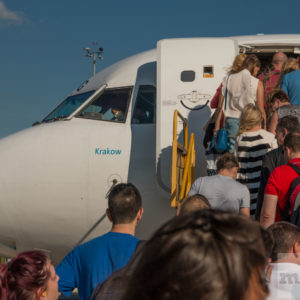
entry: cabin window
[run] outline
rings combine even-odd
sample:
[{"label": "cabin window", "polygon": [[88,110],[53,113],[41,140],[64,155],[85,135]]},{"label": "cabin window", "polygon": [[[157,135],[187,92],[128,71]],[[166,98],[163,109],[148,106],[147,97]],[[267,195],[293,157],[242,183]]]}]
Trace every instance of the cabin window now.
[{"label": "cabin window", "polygon": [[107,89],[98,97],[80,112],[77,116],[82,118],[89,119],[107,121],[123,123],[126,121],[127,112],[132,90],[131,86],[125,88]]},{"label": "cabin window", "polygon": [[191,70],[185,70],[187,71],[182,71],[181,74],[181,81],[186,82],[191,82],[195,80],[195,72]]},{"label": "cabin window", "polygon": [[214,76],[214,67],[210,65],[211,66],[203,66],[203,77],[206,78],[213,78]]},{"label": "cabin window", "polygon": [[67,117],[72,113],[88,99],[95,91],[92,91],[84,93],[75,95],[67,98],[55,109],[47,116],[43,119],[43,122],[53,121]]},{"label": "cabin window", "polygon": [[143,85],[139,87],[139,88],[135,106],[132,118],[132,124],[151,124],[155,123],[156,105],[156,89],[154,86],[150,85]]}]

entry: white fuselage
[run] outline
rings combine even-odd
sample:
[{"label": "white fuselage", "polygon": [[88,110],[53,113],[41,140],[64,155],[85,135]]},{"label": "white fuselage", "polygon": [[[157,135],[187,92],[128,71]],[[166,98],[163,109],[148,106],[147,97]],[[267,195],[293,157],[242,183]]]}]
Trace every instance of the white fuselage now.
[{"label": "white fuselage", "polygon": [[[170,168],[173,116],[174,109],[178,109],[188,120],[191,131],[196,133],[197,161],[197,175],[205,175],[206,167],[201,140],[203,136],[203,126],[211,114],[209,103],[232,61],[240,48],[247,47],[270,45],[274,47],[300,47],[300,35],[283,35],[281,36],[263,36],[210,39],[175,39],[159,41],[158,48],[131,57],[111,66],[98,74],[78,89],[71,93],[70,98],[93,90],[101,95],[103,91],[114,91],[123,88],[128,90],[129,97],[124,112],[124,118],[117,122],[113,121],[111,109],[104,110],[104,105],[93,105],[80,115],[81,111],[98,98],[93,94],[72,113],[60,119],[44,122],[0,140],[0,157],[1,163],[0,178],[0,255],[6,252],[1,250],[6,247],[21,251],[27,249],[43,249],[49,251],[56,262],[71,249],[105,212],[107,205],[106,195],[113,184],[121,182],[131,182],[139,188],[143,197],[144,217],[137,230],[137,235],[142,238],[148,238],[157,227],[175,214],[169,204]],[[110,230],[110,224],[106,218],[91,234],[88,239]],[[136,106],[149,108],[146,122],[136,122]],[[182,81],[182,71],[194,71],[194,81]],[[155,115],[151,117],[151,97],[156,97],[153,109]],[[191,110],[203,105],[208,104],[199,110]],[[102,109],[101,113],[95,109]],[[179,139],[182,132],[178,132]]]}]

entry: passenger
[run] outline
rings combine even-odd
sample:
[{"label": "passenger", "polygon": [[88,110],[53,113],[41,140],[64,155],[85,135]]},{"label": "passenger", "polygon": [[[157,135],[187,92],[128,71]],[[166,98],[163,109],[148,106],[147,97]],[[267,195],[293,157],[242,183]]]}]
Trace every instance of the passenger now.
[{"label": "passenger", "polygon": [[264,88],[264,99],[265,105],[269,94],[275,89],[278,84],[283,64],[287,61],[287,57],[284,53],[280,52],[277,52],[277,53],[273,55],[272,62],[272,68],[268,71],[260,74],[258,78],[262,81]]},{"label": "passenger", "polygon": [[56,275],[55,270],[49,258],[44,252],[38,251],[26,251],[28,252],[23,252],[12,258],[10,262],[0,265],[0,300],[36,300],[40,299],[49,300],[57,300],[59,296],[58,287],[58,283],[59,277]]},{"label": "passenger", "polygon": [[[223,82],[222,95],[220,99],[220,107],[223,109],[225,117],[225,127],[229,140],[229,152],[233,153],[234,149],[235,139],[238,132],[239,120],[242,111],[245,106],[250,103],[255,104],[260,109],[265,125],[266,119],[266,115],[264,110],[263,87],[262,82],[255,78],[260,68],[260,60],[254,55],[249,55],[244,61],[242,66],[240,72],[228,76],[224,78]],[[219,110],[216,122],[215,133],[220,129],[220,121],[222,114],[222,110]]]},{"label": "passenger", "polygon": [[[239,72],[244,61],[247,56],[246,54],[240,53],[242,54],[238,54],[235,58],[232,65],[228,71],[227,75],[231,75]],[[218,106],[220,95],[222,88],[222,83],[221,83],[218,88],[214,96],[211,101],[210,106],[213,110],[214,109],[218,108]]]},{"label": "passenger", "polygon": [[263,156],[270,150],[277,148],[277,142],[274,135],[261,128],[262,126],[262,116],[260,111],[254,104],[248,104],[243,110],[241,115],[238,136],[236,140],[236,147],[235,151],[239,162],[239,170],[237,176],[237,180],[241,183],[247,185],[250,192],[251,203],[250,210],[250,214],[253,218],[256,210],[257,196],[258,190],[260,183],[260,179]]},{"label": "passenger", "polygon": [[174,300],[191,299],[241,299],[248,300],[252,299],[261,300],[265,299],[268,294],[268,288],[261,278],[266,259],[260,226],[247,218],[219,211],[207,210],[200,210],[193,213],[176,217],[168,222],[155,232],[151,239],[147,242],[138,256],[136,266],[129,280],[125,295],[122,300],[135,300],[156,299],[165,300],[170,299]]},{"label": "passenger", "polygon": [[[220,109],[222,111],[222,107],[219,104],[219,99],[221,94],[222,82],[216,92],[210,104],[211,108],[216,109],[214,113],[210,119],[204,127],[205,135],[203,141],[203,145],[206,150],[207,166],[207,171],[208,175],[216,175],[216,161],[221,154],[214,153],[214,151],[209,149],[208,147],[213,137],[214,133],[213,133],[215,126],[216,119]],[[236,56],[232,66],[228,71],[228,76],[233,74],[238,73],[246,57],[246,54],[240,54]],[[222,116],[220,122],[220,128],[222,128],[224,123],[224,117],[221,111]]]},{"label": "passenger", "polygon": [[288,203],[289,190],[290,186],[294,179],[299,176],[295,171],[290,165],[293,164],[300,166],[300,133],[295,132],[293,133],[288,133],[285,138],[283,147],[285,152],[284,155],[289,164],[275,168],[271,174],[267,182],[261,213],[260,220],[261,225],[266,228],[275,222],[284,221],[289,221],[290,217],[286,210]]},{"label": "passenger", "polygon": [[[138,245],[136,250],[129,263],[124,267],[118,271],[114,273],[105,281],[97,286],[92,295],[90,300],[122,300],[126,287],[128,283],[128,279],[134,268],[137,263],[136,258],[144,245],[146,241],[141,241]],[[209,209],[210,205],[207,199],[203,196],[198,194],[193,196],[189,196],[184,199],[180,207],[176,210],[176,215],[185,215],[198,210],[205,209]]]},{"label": "passenger", "polygon": [[212,208],[219,209],[236,213],[240,213],[249,217],[250,209],[250,195],[248,189],[244,186],[236,181],[238,169],[238,162],[234,155],[229,153],[226,153],[219,158],[217,162],[217,175],[212,176],[200,177],[193,183],[189,192],[189,196],[200,194],[207,198]]},{"label": "passenger", "polygon": [[285,136],[289,133],[296,132],[300,132],[300,124],[298,118],[294,116],[285,116],[279,120],[276,131],[276,135],[277,143],[279,147],[269,152],[265,155],[263,159],[261,175],[257,203],[256,215],[256,219],[259,220],[264,197],[264,193],[265,189],[268,179],[275,168],[280,166],[286,164],[286,159],[285,161],[284,154],[283,145]]},{"label": "passenger", "polygon": [[120,269],[126,265],[134,252],[139,241],[134,235],[136,226],[142,218],[143,210],[141,206],[142,202],[140,194],[136,187],[130,183],[121,183],[112,188],[108,196],[108,208],[106,212],[109,219],[112,223],[112,228],[110,232],[85,243],[77,247],[70,252],[56,268],[57,273],[60,277],[59,285],[59,289],[64,295],[69,296],[74,288],[78,287],[79,296],[81,300],[88,300],[96,286],[107,278],[114,272]]},{"label": "passenger", "polygon": [[267,229],[274,237],[274,245],[271,257],[272,261],[270,265],[271,272],[269,283],[270,293],[269,300],[284,299],[300,299],[300,229],[296,226],[287,222],[280,222],[272,225]]},{"label": "passenger", "polygon": [[198,194],[196,194],[192,196],[188,196],[184,199],[183,200],[180,206],[177,208],[176,213],[177,216],[187,214],[194,211],[202,209],[210,209],[211,207],[208,200],[205,196]]},{"label": "passenger", "polygon": [[286,116],[293,116],[297,117],[299,122],[300,122],[300,106],[298,105],[291,105],[288,97],[285,92],[280,90],[281,91],[276,92],[272,98],[270,103],[272,106],[273,111],[274,111],[271,118],[269,126],[269,131],[275,134],[276,133],[275,131],[277,126],[278,120]]},{"label": "passenger", "polygon": [[300,72],[299,67],[298,65],[298,69],[287,74],[283,76],[283,77],[280,88],[286,92],[290,100],[290,104],[300,105]]},{"label": "passenger", "polygon": [[284,75],[285,75],[291,72],[295,71],[299,69],[299,65],[297,59],[293,58],[288,58],[286,62],[283,65],[280,74],[279,83],[278,81],[277,89],[280,89],[280,87],[282,83]]}]

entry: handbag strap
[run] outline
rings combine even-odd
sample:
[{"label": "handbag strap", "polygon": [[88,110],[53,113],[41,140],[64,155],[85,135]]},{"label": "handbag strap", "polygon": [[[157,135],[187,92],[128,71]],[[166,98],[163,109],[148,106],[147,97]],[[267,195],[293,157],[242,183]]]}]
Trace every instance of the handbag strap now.
[{"label": "handbag strap", "polygon": [[225,99],[224,112],[226,110],[227,102],[227,98],[228,90],[227,85],[228,87],[228,81],[230,76],[228,76],[227,79],[226,84],[225,95]]}]

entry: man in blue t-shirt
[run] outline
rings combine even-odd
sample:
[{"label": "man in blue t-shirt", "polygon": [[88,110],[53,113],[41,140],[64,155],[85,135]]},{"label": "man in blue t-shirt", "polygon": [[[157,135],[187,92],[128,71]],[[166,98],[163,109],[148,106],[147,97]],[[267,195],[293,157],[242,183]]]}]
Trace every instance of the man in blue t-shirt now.
[{"label": "man in blue t-shirt", "polygon": [[110,192],[108,198],[108,208],[106,212],[109,219],[112,223],[112,228],[110,232],[78,246],[69,253],[56,268],[56,272],[60,278],[59,281],[59,291],[68,297],[72,292],[74,288],[78,287],[79,296],[81,300],[88,300],[96,286],[104,281],[114,272],[122,268],[127,264],[135,250],[139,240],[134,237],[136,226],[142,218],[143,211],[140,193],[134,185],[129,184],[117,184]]},{"label": "man in blue t-shirt", "polygon": [[290,103],[296,105],[300,105],[300,70],[296,70],[285,75],[283,77],[281,85],[281,89],[287,93],[290,100]]}]

